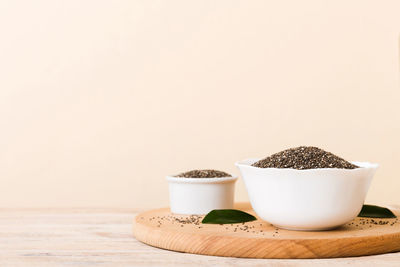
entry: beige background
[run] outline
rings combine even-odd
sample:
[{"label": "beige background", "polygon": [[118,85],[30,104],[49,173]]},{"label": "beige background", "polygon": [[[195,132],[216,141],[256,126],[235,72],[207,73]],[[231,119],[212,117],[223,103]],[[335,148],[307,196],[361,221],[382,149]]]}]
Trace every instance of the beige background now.
[{"label": "beige background", "polygon": [[[296,1],[110,1],[0,1],[0,147],[1,207],[88,206],[158,207],[168,205],[168,193],[164,176],[195,168],[215,168],[238,174],[233,162],[250,157],[262,157],[296,145],[316,145],[351,160],[379,162],[381,166],[372,184],[367,200],[377,204],[400,203],[400,178],[399,173],[400,145],[399,34],[400,24],[400,1]],[[245,200],[247,195],[240,180],[237,185],[237,200]]]}]

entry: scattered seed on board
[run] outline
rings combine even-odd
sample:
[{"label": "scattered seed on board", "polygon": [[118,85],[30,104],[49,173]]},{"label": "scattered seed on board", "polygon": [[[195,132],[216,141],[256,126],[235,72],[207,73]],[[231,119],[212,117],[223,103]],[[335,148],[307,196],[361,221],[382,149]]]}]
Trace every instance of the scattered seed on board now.
[{"label": "scattered seed on board", "polygon": [[[139,217],[151,221],[156,221],[155,227],[162,227],[166,221],[170,222],[172,224],[177,224],[181,227],[183,227],[190,224],[195,226],[199,229],[203,228],[201,221],[204,216],[196,215],[182,215],[182,216],[170,214],[165,216],[149,217],[150,218]],[[230,224],[220,225],[227,230],[233,230],[233,234],[234,233],[242,232],[262,235],[271,234],[272,237],[278,237],[281,229],[274,227],[270,224],[266,224],[266,226],[273,227],[271,230],[260,229],[264,224],[260,223],[258,229],[258,225],[243,222],[239,224]],[[375,225],[377,227],[388,226],[392,227],[399,224],[400,220],[399,218],[393,219],[383,219],[361,218],[357,218],[357,219],[347,224],[347,226],[354,227],[359,230],[363,230],[365,226],[366,227],[370,228]],[[156,220],[157,217],[160,220]]]}]

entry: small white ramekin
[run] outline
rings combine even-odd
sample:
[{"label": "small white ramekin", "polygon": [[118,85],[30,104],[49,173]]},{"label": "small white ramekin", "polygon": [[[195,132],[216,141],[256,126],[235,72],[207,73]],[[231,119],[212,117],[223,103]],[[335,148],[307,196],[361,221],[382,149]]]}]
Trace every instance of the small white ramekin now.
[{"label": "small white ramekin", "polygon": [[234,201],[234,188],[237,176],[216,178],[190,178],[167,176],[167,180],[169,184],[170,208],[172,213],[181,214],[188,214],[201,215],[206,214],[212,210],[217,209],[232,209]]},{"label": "small white ramekin", "polygon": [[250,166],[259,159],[248,159],[236,163],[243,177],[252,207],[259,217],[280,228],[296,230],[328,230],[344,224],[355,218],[361,210],[372,179],[379,165],[366,162],[352,162],[361,168],[347,169],[326,168],[301,170],[280,168],[261,168]]}]

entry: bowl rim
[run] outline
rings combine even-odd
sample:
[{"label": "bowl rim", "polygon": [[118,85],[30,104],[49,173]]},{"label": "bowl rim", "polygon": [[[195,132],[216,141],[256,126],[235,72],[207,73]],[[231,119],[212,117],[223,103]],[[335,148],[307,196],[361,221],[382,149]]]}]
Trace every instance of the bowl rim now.
[{"label": "bowl rim", "polygon": [[238,178],[238,176],[231,175],[233,176],[229,177],[222,177],[202,178],[194,178],[180,177],[176,177],[171,175],[167,175],[165,179],[169,182],[176,183],[185,183],[204,184],[213,184],[224,183],[235,182]]},{"label": "bowl rim", "polygon": [[304,169],[300,170],[299,169],[287,168],[263,168],[252,166],[250,165],[263,158],[249,158],[247,159],[246,159],[235,162],[235,166],[240,167],[244,167],[253,169],[258,170],[266,170],[285,171],[306,172],[327,171],[336,171],[353,172],[368,169],[376,169],[380,166],[378,165],[380,164],[368,162],[353,161],[349,161],[360,168],[351,169],[329,168]]}]

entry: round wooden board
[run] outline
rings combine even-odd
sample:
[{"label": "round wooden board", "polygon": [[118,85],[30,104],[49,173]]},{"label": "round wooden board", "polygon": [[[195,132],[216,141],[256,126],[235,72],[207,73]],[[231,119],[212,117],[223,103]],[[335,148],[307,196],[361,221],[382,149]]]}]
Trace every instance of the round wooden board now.
[{"label": "round wooden board", "polygon": [[[245,223],[221,225],[207,224],[201,224],[202,215],[198,224],[178,222],[187,220],[189,216],[171,214],[168,208],[143,212],[135,217],[133,229],[134,235],[139,241],[155,247],[176,251],[197,254],[220,256],[250,258],[325,258],[369,255],[400,251],[400,219],[381,219],[359,218],[337,229],[328,231],[292,231],[279,229],[264,221],[260,220]],[[236,208],[254,214],[249,204],[237,204]],[[396,215],[400,215],[397,210]]]}]

